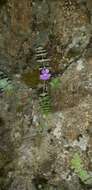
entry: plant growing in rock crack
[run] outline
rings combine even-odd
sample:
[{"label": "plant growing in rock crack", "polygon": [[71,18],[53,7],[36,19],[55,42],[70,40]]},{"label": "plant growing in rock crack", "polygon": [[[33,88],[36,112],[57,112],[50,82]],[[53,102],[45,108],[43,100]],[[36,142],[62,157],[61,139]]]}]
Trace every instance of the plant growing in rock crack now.
[{"label": "plant growing in rock crack", "polygon": [[39,99],[39,103],[41,110],[43,114],[49,114],[47,113],[51,112],[52,109],[50,108],[52,107],[51,104],[51,98],[48,93],[46,87],[47,89],[46,82],[46,81],[50,79],[51,75],[49,71],[49,69],[45,68],[44,67],[41,71],[40,78],[41,81],[42,79],[44,83],[43,84],[43,92],[40,94]]},{"label": "plant growing in rock crack", "polygon": [[61,83],[59,78],[58,75],[59,74],[61,73],[57,73],[57,76],[58,77],[54,78],[56,75],[56,74],[51,72],[51,66],[49,62],[50,62],[50,60],[47,56],[48,54],[46,50],[45,51],[44,47],[40,46],[36,48],[35,51],[35,57],[37,65],[40,71],[40,78],[39,76],[40,80],[44,81],[43,82],[43,87],[42,94],[41,92],[39,98],[39,102],[40,106],[42,111],[43,109],[43,113],[46,113],[44,114],[48,113],[52,111],[51,106],[52,108],[52,103],[50,95],[48,91],[48,83],[50,88],[51,87],[52,90],[57,89],[59,88]]},{"label": "plant growing in rock crack", "polygon": [[53,78],[50,83],[52,89],[58,89],[60,86],[61,82],[58,76],[57,78]]},{"label": "plant growing in rock crack", "polygon": [[51,78],[51,74],[49,69],[48,66],[49,68],[49,63],[50,59],[48,58],[47,57],[48,54],[46,50],[41,46],[37,47],[35,50],[35,54],[36,62],[39,67],[40,72],[39,79],[42,81],[43,85],[42,89],[39,95],[39,101],[40,109],[43,114],[49,114],[47,113],[51,112],[51,98],[48,92],[48,88],[47,81]]},{"label": "plant growing in rock crack", "polygon": [[13,88],[12,82],[11,81],[6,74],[1,71],[0,72],[0,93],[1,95],[4,91],[5,92],[9,95],[10,94],[12,94]]},{"label": "plant growing in rock crack", "polygon": [[92,184],[92,176],[84,169],[83,162],[79,154],[77,153],[75,153],[71,161],[71,168],[74,169],[75,172],[84,184]]}]

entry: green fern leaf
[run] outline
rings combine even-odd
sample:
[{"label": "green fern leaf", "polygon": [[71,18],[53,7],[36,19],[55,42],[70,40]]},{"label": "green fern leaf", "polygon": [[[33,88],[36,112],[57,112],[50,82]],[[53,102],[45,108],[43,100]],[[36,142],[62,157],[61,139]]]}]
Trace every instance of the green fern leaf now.
[{"label": "green fern leaf", "polygon": [[47,114],[51,112],[52,111],[51,98],[48,94],[49,93],[42,93],[41,95],[40,93],[39,101],[40,109],[43,114]]}]

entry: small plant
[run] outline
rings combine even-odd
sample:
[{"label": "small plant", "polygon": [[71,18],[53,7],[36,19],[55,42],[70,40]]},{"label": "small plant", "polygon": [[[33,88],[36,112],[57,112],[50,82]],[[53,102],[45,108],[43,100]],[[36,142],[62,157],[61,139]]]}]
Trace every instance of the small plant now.
[{"label": "small plant", "polygon": [[83,163],[79,154],[77,153],[75,153],[71,161],[71,168],[74,169],[75,173],[78,175],[82,182],[84,182],[86,184],[91,184],[92,182],[92,176],[90,176],[86,170],[84,168]]},{"label": "small plant", "polygon": [[42,113],[46,115],[47,114],[50,112],[51,112],[51,98],[46,90],[47,86],[46,85],[46,81],[48,81],[50,79],[51,75],[50,71],[48,71],[50,70],[44,67],[41,71],[40,76],[40,80],[43,80],[44,81],[43,86],[43,92],[40,94],[39,99],[39,103]]},{"label": "small plant", "polygon": [[4,79],[0,79],[0,93],[6,92],[7,93],[11,93],[13,89],[13,85],[12,87],[11,81],[10,81],[6,78],[2,78]]},{"label": "small plant", "polygon": [[[52,80],[51,79],[52,77],[50,62],[50,58],[49,60],[47,50],[43,49],[45,48],[40,46],[36,48],[35,51],[35,56],[36,62],[39,67],[38,67],[40,71],[39,76],[39,80],[40,78],[41,82],[43,81],[42,93],[40,93],[39,98],[39,103],[41,110],[44,114],[47,114],[52,111],[52,105],[51,98],[48,91],[48,84],[50,83],[52,89],[56,89],[59,88],[60,84],[60,79],[58,77],[53,79]],[[51,80],[51,82],[49,81]]]},{"label": "small plant", "polygon": [[58,89],[60,86],[61,82],[59,78],[58,77],[53,79],[52,79],[50,83],[52,89]]}]

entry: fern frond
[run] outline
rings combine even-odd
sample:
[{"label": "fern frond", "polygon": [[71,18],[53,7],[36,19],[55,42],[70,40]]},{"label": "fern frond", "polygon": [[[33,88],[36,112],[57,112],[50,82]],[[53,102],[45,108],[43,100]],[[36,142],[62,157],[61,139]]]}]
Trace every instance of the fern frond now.
[{"label": "fern frond", "polygon": [[47,114],[51,112],[52,111],[51,98],[47,92],[43,92],[45,93],[41,93],[39,97],[39,101],[40,109],[41,110],[43,114]]},{"label": "fern frond", "polygon": [[40,47],[40,46],[36,48],[35,51],[35,56],[36,62],[38,66],[39,70],[41,67],[42,69],[44,65],[46,68],[50,66],[49,64],[50,60],[48,57],[48,54],[46,49],[43,48],[45,47]]}]

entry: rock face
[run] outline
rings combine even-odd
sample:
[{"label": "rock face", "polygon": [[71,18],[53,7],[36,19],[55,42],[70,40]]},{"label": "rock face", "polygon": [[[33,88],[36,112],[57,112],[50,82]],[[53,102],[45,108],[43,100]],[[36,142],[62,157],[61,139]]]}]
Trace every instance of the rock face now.
[{"label": "rock face", "polygon": [[[0,46],[0,50],[1,54],[0,59],[1,60],[0,65],[1,66],[6,68],[7,67],[9,71],[10,71],[15,68],[16,64],[18,64],[17,56],[19,56],[20,49],[22,48],[22,51],[27,51],[28,47],[30,40],[28,44],[26,41],[29,41],[26,39],[31,39],[30,38],[31,34],[31,1],[22,1],[22,3],[15,0],[16,1],[6,1],[5,5],[3,4],[1,11],[0,18],[0,22],[1,30],[0,37],[1,41]],[[23,49],[22,47],[23,45]],[[10,68],[11,66],[11,70]],[[18,65],[17,66],[18,68]]]},{"label": "rock face", "polygon": [[[12,88],[4,88],[2,94],[0,90],[0,190],[47,190],[87,190],[92,188],[92,106],[92,66],[91,43],[92,39],[91,32],[91,19],[90,2],[73,0],[39,1],[41,0],[33,1],[29,0],[23,1],[12,0],[1,1],[0,8],[1,9],[0,16],[0,70],[6,73],[11,79],[11,84]],[[36,81],[38,85],[34,90],[32,83],[34,80],[28,81],[28,77],[33,76],[35,81],[34,71],[36,66],[34,56],[35,47],[40,45],[46,48],[50,57],[51,61],[50,65],[53,72],[60,72],[59,76],[60,84],[58,88],[50,88],[50,93],[53,109],[51,113],[46,116],[40,113],[38,98],[38,87],[40,84]],[[22,77],[26,73],[27,84]],[[27,73],[34,72],[27,77]],[[0,83],[0,89],[3,84]]]}]

